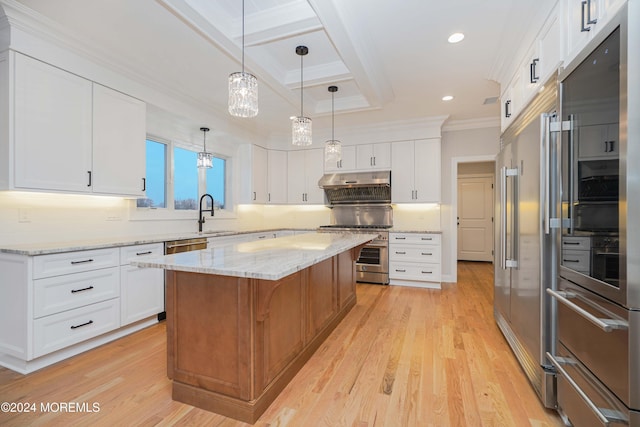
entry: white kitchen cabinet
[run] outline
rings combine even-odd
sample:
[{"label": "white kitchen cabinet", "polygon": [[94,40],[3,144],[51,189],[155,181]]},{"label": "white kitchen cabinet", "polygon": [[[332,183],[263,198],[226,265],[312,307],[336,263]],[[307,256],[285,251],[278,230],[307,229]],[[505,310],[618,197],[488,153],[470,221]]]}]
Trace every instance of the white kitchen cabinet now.
[{"label": "white kitchen cabinet", "polygon": [[324,154],[323,149],[312,149],[308,150],[288,151],[288,204],[324,204],[324,193],[318,186],[318,181],[323,176]]},{"label": "white kitchen cabinet", "polygon": [[4,189],[54,191],[132,196],[138,197],[144,195],[146,122],[145,103],[58,68],[10,50],[0,58],[0,78],[7,92],[0,94],[7,104],[0,112],[7,127],[0,150],[4,154],[0,168],[0,185]]},{"label": "white kitchen cabinet", "polygon": [[131,261],[140,259],[144,257],[162,256],[164,252],[164,246],[163,243],[149,244],[120,247],[120,258],[121,262],[120,273],[120,325],[123,326],[158,314],[164,311],[164,270],[153,268],[143,268],[130,265]]},{"label": "white kitchen cabinet", "polygon": [[504,130],[509,126],[523,107],[523,103],[522,102],[524,94],[524,89],[522,84],[523,80],[522,75],[519,68],[506,90],[503,93],[501,97],[501,129]]},{"label": "white kitchen cabinet", "polygon": [[92,182],[93,192],[97,193],[143,197],[146,189],[146,143],[146,103],[109,88],[93,83],[93,149]]},{"label": "white kitchen cabinet", "polygon": [[268,150],[268,171],[267,184],[268,188],[267,203],[272,204],[287,204],[287,151]]},{"label": "white kitchen cabinet", "polygon": [[441,235],[432,233],[400,233],[394,232],[389,234],[389,271],[390,285],[400,285],[433,288],[440,288],[441,274]]},{"label": "white kitchen cabinet", "polygon": [[555,6],[540,32],[537,42],[538,46],[538,62],[534,70],[539,78],[539,84],[544,84],[560,66],[563,60],[562,37],[562,33],[561,22],[559,14],[559,7]]},{"label": "white kitchen cabinet", "polygon": [[[0,328],[0,365],[25,374],[60,361],[158,322],[155,314],[163,309],[164,275],[162,270],[141,269],[156,277],[149,292],[144,291],[134,298],[133,294],[143,289],[150,283],[147,275],[122,273],[131,267],[125,264],[131,250],[136,249],[140,252],[147,252],[154,246],[153,254],[163,254],[163,244],[95,249],[29,256],[17,254],[0,253],[0,269],[4,281],[14,286],[0,286],[0,324],[12,326]],[[140,312],[154,303],[161,309],[148,311],[147,318],[130,324],[123,323],[121,318],[122,308]]]},{"label": "white kitchen cabinet", "polygon": [[577,56],[583,49],[588,42],[596,35],[628,0],[565,0],[565,15],[566,19],[565,26],[566,53],[565,64],[567,64]]},{"label": "white kitchen cabinet", "polygon": [[[13,76],[14,98],[8,102],[14,113],[14,132],[13,141],[14,155],[13,164],[15,180],[13,187],[17,189],[30,189],[78,192],[82,193],[91,192],[90,177],[92,166],[92,85],[90,81],[21,54],[9,53],[15,60],[15,72]],[[9,157],[3,161],[12,161]]]},{"label": "white kitchen cabinet", "polygon": [[582,126],[578,128],[578,156],[579,160],[594,160],[612,158],[619,158],[619,124],[603,124],[601,125],[594,125]]},{"label": "white kitchen cabinet", "polygon": [[252,187],[251,202],[256,203],[263,204],[267,202],[268,196],[268,155],[266,149],[258,146],[252,145]]},{"label": "white kitchen cabinet", "polygon": [[426,139],[422,140],[395,142],[392,147],[392,199],[392,203],[440,203],[440,184],[441,180],[440,173],[440,139]]},{"label": "white kitchen cabinet", "polygon": [[391,143],[379,143],[373,144],[356,145],[356,168],[359,170],[388,170],[391,166]]},{"label": "white kitchen cabinet", "polygon": [[329,173],[331,172],[352,171],[356,170],[356,146],[342,146],[341,158],[342,159],[336,162],[332,161],[325,161],[325,172]]}]

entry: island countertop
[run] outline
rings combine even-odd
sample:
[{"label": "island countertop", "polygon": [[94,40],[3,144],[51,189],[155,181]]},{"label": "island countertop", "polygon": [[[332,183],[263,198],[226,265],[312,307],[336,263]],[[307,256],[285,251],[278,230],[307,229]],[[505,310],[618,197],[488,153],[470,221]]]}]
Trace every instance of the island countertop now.
[{"label": "island countertop", "polygon": [[377,234],[335,233],[307,233],[299,235],[289,236],[272,239],[228,244],[195,251],[174,254],[161,257],[140,259],[130,263],[139,267],[162,268],[166,270],[172,270],[229,276],[271,280],[277,280],[377,238]]}]

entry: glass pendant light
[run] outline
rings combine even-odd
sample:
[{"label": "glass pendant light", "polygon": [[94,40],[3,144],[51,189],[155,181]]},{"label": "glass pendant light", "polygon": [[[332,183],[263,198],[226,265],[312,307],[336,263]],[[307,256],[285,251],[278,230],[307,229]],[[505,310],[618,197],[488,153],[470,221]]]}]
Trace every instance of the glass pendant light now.
[{"label": "glass pendant light", "polygon": [[245,15],[244,0],[242,2],[242,71],[233,73],[229,75],[228,111],[232,116],[246,118],[255,117],[258,113],[258,87],[257,78],[251,74],[244,71],[244,25]]},{"label": "glass pendant light", "polygon": [[206,151],[206,133],[211,129],[204,127],[199,128],[203,133],[204,137],[203,146],[203,151],[198,153],[197,164],[197,168],[213,168],[213,154]]},{"label": "glass pendant light", "polygon": [[303,115],[303,56],[308,55],[308,48],[305,46],[296,46],[296,53],[301,57],[301,82],[300,86],[301,98],[301,111],[300,116],[294,117],[292,123],[292,144],[298,146],[307,146],[312,144],[312,121],[310,118]]},{"label": "glass pendant light", "polygon": [[325,162],[338,163],[341,159],[341,151],[342,146],[340,141],[335,139],[334,134],[334,95],[338,90],[338,86],[329,86],[328,90],[332,95],[332,132],[330,140],[326,141],[325,146]]}]

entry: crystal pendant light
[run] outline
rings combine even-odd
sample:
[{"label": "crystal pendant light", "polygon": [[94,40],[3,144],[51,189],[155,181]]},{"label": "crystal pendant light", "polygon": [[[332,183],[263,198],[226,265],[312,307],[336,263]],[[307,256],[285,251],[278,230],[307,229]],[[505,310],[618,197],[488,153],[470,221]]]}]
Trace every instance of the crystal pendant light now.
[{"label": "crystal pendant light", "polygon": [[198,153],[197,164],[197,168],[213,168],[213,154],[206,151],[206,133],[211,129],[204,127],[199,128],[203,133],[204,137],[203,146],[203,151]]},{"label": "crystal pendant light", "polygon": [[258,87],[257,78],[251,74],[244,71],[244,23],[245,21],[244,0],[242,2],[242,71],[233,73],[229,75],[228,111],[232,116],[246,118],[255,117],[258,113]]},{"label": "crystal pendant light", "polygon": [[332,95],[332,129],[331,140],[326,141],[325,146],[325,161],[332,163],[338,163],[341,159],[341,151],[342,146],[340,141],[335,139],[334,134],[334,95],[338,90],[338,86],[329,86],[328,90]]},{"label": "crystal pendant light", "polygon": [[300,116],[294,117],[292,120],[292,144],[298,146],[307,146],[312,144],[312,121],[310,118],[303,115],[303,56],[308,54],[308,48],[305,46],[296,46],[296,54],[300,55],[301,61],[301,82],[300,86],[301,98],[301,111]]}]

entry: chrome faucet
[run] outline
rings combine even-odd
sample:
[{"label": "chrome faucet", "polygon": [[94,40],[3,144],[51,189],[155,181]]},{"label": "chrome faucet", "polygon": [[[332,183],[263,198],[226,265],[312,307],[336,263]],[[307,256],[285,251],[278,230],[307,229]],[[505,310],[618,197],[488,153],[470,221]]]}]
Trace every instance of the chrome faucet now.
[{"label": "chrome faucet", "polygon": [[[201,196],[199,206],[199,218],[198,222],[199,226],[198,228],[199,232],[202,232],[203,225],[205,221],[205,219],[203,215],[203,212],[211,212],[211,215],[213,218],[214,214],[214,200],[213,198],[210,194],[206,193]],[[209,197],[211,201],[211,209],[203,209],[203,201],[205,197]]]}]

